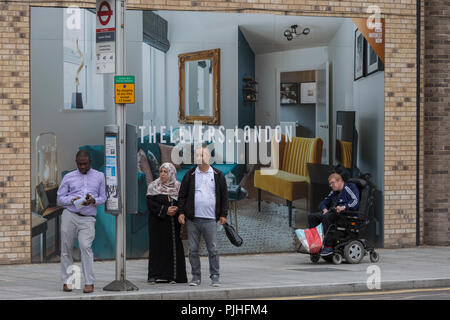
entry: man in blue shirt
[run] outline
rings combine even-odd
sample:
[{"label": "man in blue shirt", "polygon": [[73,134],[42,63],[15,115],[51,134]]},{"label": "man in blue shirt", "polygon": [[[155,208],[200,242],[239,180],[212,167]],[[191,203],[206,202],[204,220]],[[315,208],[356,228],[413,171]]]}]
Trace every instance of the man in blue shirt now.
[{"label": "man in blue shirt", "polygon": [[[328,195],[319,205],[320,212],[312,213],[308,215],[308,222],[311,229],[322,223],[324,234],[326,236],[330,225],[334,224],[340,212],[349,211],[357,211],[359,207],[359,191],[357,186],[352,183],[345,183],[340,175],[336,173],[332,173],[328,179],[329,185],[332,190]],[[333,240],[330,236],[325,238],[324,249],[323,247],[321,254],[323,256],[327,256],[333,254]],[[334,207],[336,211],[329,210]]]}]

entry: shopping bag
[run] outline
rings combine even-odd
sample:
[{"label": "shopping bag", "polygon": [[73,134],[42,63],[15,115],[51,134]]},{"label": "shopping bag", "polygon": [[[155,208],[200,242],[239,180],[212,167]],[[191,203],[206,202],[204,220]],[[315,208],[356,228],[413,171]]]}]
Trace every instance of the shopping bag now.
[{"label": "shopping bag", "polygon": [[233,245],[238,247],[242,245],[243,241],[243,240],[232,226],[227,223],[226,223],[223,225],[226,235],[230,241]]},{"label": "shopping bag", "polygon": [[297,229],[295,232],[302,246],[301,248],[301,252],[313,254],[318,254],[322,248],[323,238],[323,229],[322,224],[320,224],[314,228],[306,229]]}]

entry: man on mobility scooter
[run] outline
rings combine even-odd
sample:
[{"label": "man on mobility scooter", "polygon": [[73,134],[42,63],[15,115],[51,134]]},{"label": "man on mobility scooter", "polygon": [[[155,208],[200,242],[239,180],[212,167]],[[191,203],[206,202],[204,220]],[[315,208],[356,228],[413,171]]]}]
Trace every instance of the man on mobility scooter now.
[{"label": "man on mobility scooter", "polygon": [[313,228],[322,223],[324,235],[324,245],[321,251],[320,256],[325,257],[333,254],[333,249],[334,239],[329,236],[330,227],[334,224],[337,219],[339,214],[346,214],[352,211],[357,211],[359,207],[359,203],[360,199],[358,187],[353,183],[346,183],[338,173],[332,173],[328,179],[329,185],[332,190],[329,194],[319,205],[321,212],[309,213],[308,218],[309,227]]}]

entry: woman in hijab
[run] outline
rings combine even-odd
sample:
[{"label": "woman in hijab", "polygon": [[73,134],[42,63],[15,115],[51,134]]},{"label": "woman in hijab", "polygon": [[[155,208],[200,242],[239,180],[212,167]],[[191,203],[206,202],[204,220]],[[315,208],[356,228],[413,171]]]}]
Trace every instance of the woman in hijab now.
[{"label": "woman in hijab", "polygon": [[148,187],[147,198],[147,203],[149,211],[149,249],[148,282],[151,283],[159,282],[182,283],[187,283],[186,267],[183,245],[180,236],[180,225],[178,221],[178,210],[177,203],[180,184],[176,179],[176,170],[173,164],[169,163],[163,163],[160,168],[160,177],[152,182]]}]

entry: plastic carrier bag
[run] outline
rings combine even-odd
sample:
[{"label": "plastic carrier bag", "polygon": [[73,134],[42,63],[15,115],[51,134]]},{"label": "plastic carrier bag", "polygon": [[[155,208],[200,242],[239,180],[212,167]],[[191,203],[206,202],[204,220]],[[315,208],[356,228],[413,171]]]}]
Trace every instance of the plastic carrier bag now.
[{"label": "plastic carrier bag", "polygon": [[320,224],[314,228],[306,229],[300,229],[294,230],[297,236],[301,243],[301,248],[299,248],[299,252],[313,254],[318,254],[322,248],[323,238],[323,229],[322,224]]}]

